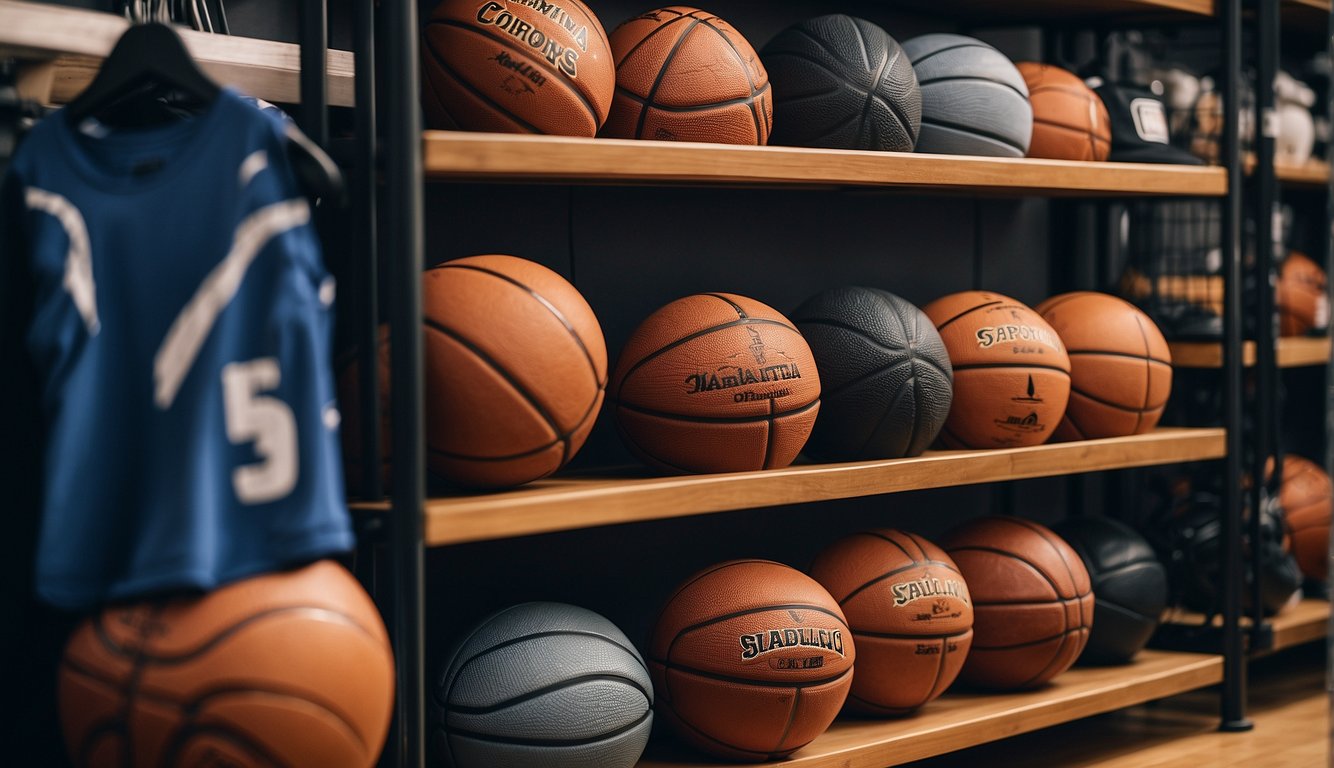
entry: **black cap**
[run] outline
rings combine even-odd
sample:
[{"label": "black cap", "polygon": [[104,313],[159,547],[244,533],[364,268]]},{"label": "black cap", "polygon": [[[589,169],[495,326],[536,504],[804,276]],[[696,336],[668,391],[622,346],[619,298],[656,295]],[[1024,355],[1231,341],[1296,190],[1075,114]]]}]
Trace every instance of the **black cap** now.
[{"label": "black cap", "polygon": [[1204,165],[1202,159],[1169,144],[1169,125],[1165,108],[1161,100],[1147,89],[1139,86],[1104,82],[1094,88],[1106,107],[1109,115],[1112,139],[1109,160],[1119,162],[1162,163],[1190,165]]}]

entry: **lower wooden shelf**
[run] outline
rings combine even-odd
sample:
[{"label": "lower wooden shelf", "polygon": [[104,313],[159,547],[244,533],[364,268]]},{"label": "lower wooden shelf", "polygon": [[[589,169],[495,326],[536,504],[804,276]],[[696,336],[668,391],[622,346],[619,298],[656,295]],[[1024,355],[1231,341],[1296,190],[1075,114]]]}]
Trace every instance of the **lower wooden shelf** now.
[{"label": "lower wooden shelf", "polygon": [[[1329,600],[1314,598],[1305,598],[1295,606],[1268,620],[1270,631],[1270,641],[1266,646],[1252,649],[1252,655],[1261,655],[1324,639],[1327,635],[1331,612]],[[1187,626],[1203,626],[1205,618],[1202,614],[1181,610],[1170,611],[1164,622]],[[1213,624],[1216,628],[1222,624],[1221,617],[1215,617]],[[1247,627],[1251,625],[1249,618],[1243,616],[1243,626]]]},{"label": "lower wooden shelf", "polygon": [[[1324,189],[1329,184],[1330,176],[1330,165],[1322,160],[1313,159],[1300,166],[1275,163],[1275,176],[1283,184],[1295,187]],[[1323,12],[1327,21],[1328,9],[1327,5]]]},{"label": "lower wooden shelf", "polygon": [[[426,502],[425,540],[429,547],[600,526],[945,487],[1223,458],[1226,454],[1225,430],[1218,428],[1161,428],[1142,435],[1016,448],[954,451],[931,451],[914,458],[826,464],[802,464],[766,471],[672,477],[638,475],[551,478],[509,491],[432,498]],[[352,503],[353,510],[382,513],[390,508],[388,502]]]},{"label": "lower wooden shelf", "polygon": [[[1331,339],[1311,337],[1284,337],[1277,340],[1277,366],[1282,368],[1308,367],[1328,364],[1331,353]],[[1223,351],[1221,344],[1214,342],[1170,342],[1173,366],[1183,368],[1221,368]],[[1245,342],[1243,348],[1243,366],[1255,366],[1256,352],[1255,342]]]},{"label": "lower wooden shelf", "polygon": [[[934,756],[1219,683],[1222,679],[1221,656],[1146,650],[1129,666],[1073,668],[1048,686],[1035,691],[1009,694],[948,693],[913,717],[890,720],[841,719],[813,743],[780,764],[785,768],[880,768]],[[696,768],[719,763],[670,742],[653,745],[637,768]]]}]

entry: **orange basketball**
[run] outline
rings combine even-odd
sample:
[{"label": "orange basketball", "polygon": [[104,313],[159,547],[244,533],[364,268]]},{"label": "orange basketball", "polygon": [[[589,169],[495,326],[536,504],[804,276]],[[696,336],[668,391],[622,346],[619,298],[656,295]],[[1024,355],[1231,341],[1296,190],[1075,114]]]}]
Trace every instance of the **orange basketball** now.
[{"label": "orange basketball", "polygon": [[750,43],[732,25],[707,12],[684,6],[673,6],[643,13],[621,24],[611,33],[611,47],[616,64],[616,91],[603,135],[608,137],[766,145],[772,124],[772,98],[767,72]]},{"label": "orange basketball", "polygon": [[1086,646],[1093,620],[1095,601],[1088,572],[1079,555],[1066,542],[1045,526],[1020,518],[999,516],[975,519],[947,534],[944,548],[953,557],[970,588],[974,612],[974,639],[960,677],[970,684],[999,689],[1024,689],[1042,685],[1068,670]]},{"label": "orange basketball", "polygon": [[579,0],[559,0],[555,2],[510,2],[490,0],[445,0],[437,6],[423,28],[423,116],[427,127],[476,131],[594,136],[607,117],[615,87],[615,69],[606,35],[596,16]]},{"label": "orange basketball", "polygon": [[1073,73],[1052,65],[1027,61],[1016,64],[1028,87],[1033,113],[1033,130],[1028,152],[1028,157],[1084,161],[1103,161],[1107,159],[1111,146],[1111,132],[1108,111],[1098,95]]},{"label": "orange basketball", "polygon": [[1275,297],[1280,320],[1280,336],[1303,336],[1314,330],[1325,330],[1329,324],[1329,314],[1325,272],[1312,260],[1304,254],[1294,251],[1285,259],[1280,268]]},{"label": "orange basketball", "polygon": [[757,470],[788,466],[806,442],[819,409],[820,384],[812,353],[799,332],[785,316],[758,301],[734,294],[712,293],[683,297],[652,313],[632,334],[619,359],[610,388],[618,428],[626,446],[642,460],[662,472],[699,473]]},{"label": "orange basketball", "polygon": [[827,729],[843,705],[853,677],[854,642],[838,604],[816,581],[790,567],[766,560],[736,560],[716,565],[692,575],[669,597],[653,632],[648,662],[660,714],[684,740],[709,753],[736,760],[765,761],[783,758],[812,741]]},{"label": "orange basketball", "polygon": [[1280,502],[1283,509],[1286,532],[1291,550],[1303,574],[1312,579],[1323,581],[1328,577],[1329,538],[1331,507],[1334,502],[1334,486],[1326,472],[1310,460],[1289,453],[1284,458]]},{"label": "orange basketball", "polygon": [[490,255],[452,260],[427,271],[423,276],[424,350],[427,455],[429,468],[455,483],[476,487],[512,486],[543,477],[559,469],[579,450],[591,429],[603,399],[607,366],[605,342],[595,314],[573,285],[548,268],[514,256]]},{"label": "orange basketball", "polygon": [[1066,346],[1071,366],[1071,391],[1068,406],[1054,438],[1062,441],[1142,434],[1155,428],[1170,395],[1172,379],[1171,353],[1166,341],[1155,323],[1134,305],[1108,294],[1084,291],[1053,296],[1035,308],[1057,332]]},{"label": "orange basketball", "polygon": [[304,765],[334,768],[365,768],[375,764],[386,737],[393,705],[394,665],[386,631],[373,603],[350,573],[331,561],[321,561],[298,570],[265,575],[233,583],[201,598],[180,597],[111,607],[85,621],[72,635],[61,663],[58,685],[63,731],[72,762],[78,766],[255,766]]},{"label": "orange basketball", "polygon": [[949,415],[941,434],[941,443],[950,448],[986,448],[1040,445],[1051,436],[1065,412],[1070,390],[1070,361],[1059,335],[1038,315],[1024,304],[1002,295],[983,291],[966,291],[942,297],[922,308],[939,331],[949,353],[954,373],[954,396]]},{"label": "orange basketball", "polygon": [[819,554],[811,567],[811,575],[829,591],[843,610],[858,648],[856,672],[848,699],[848,707],[867,713],[903,715],[937,698],[955,680],[966,658],[973,639],[973,609],[966,584],[954,561],[937,546],[916,535],[896,530],[879,530],[855,534],[837,541]]}]

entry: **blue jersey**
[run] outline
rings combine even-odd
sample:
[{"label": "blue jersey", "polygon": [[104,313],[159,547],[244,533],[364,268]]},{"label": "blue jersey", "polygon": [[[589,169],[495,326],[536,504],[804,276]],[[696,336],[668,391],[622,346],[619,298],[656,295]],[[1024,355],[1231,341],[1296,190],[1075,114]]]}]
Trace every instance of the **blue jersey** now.
[{"label": "blue jersey", "polygon": [[15,157],[6,184],[26,259],[26,301],[32,304],[25,342],[36,372],[44,435],[41,524],[36,559],[36,592],[49,603],[72,608],[180,588],[205,589],[288,564],[344,551],[352,546],[336,439],[338,419],[330,370],[333,283],[323,266],[309,206],[296,187],[281,121],[226,90],[203,113],[180,122],[145,129],[109,130],[97,124],[72,125],[60,111],[36,126]]}]

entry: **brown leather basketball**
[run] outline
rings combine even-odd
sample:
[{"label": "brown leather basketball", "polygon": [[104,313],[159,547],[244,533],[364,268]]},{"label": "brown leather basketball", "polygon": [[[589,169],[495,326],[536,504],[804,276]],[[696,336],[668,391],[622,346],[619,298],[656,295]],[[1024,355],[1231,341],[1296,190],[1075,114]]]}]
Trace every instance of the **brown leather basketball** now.
[{"label": "brown leather basketball", "polygon": [[497,2],[493,0],[445,0],[437,6],[423,27],[422,54],[422,101],[424,122],[431,128],[518,133],[552,134],[593,137],[606,119],[615,87],[615,71],[607,36],[595,15],[579,0],[559,0],[555,2]]},{"label": "brown leather basketball", "polygon": [[833,543],[816,557],[810,574],[828,590],[843,610],[858,648],[856,672],[848,699],[848,708],[871,714],[903,715],[937,698],[956,678],[968,654],[973,635],[973,610],[966,582],[955,564],[943,550],[918,535],[890,529],[857,533]]},{"label": "brown leather basketball", "polygon": [[1155,323],[1142,311],[1120,298],[1102,293],[1085,291],[1056,295],[1039,304],[1035,309],[1056,330],[1065,345],[1071,363],[1071,392],[1066,411],[1053,439],[1063,441],[1124,436],[1149,432],[1156,426],[1170,395],[1173,371],[1169,346]]},{"label": "brown leather basketball", "polygon": [[752,46],[734,27],[711,13],[685,6],[673,6],[643,13],[622,23],[611,34],[611,47],[616,63],[616,92],[602,136],[619,138],[711,142],[754,145],[766,145],[772,125],[772,98],[768,75]]},{"label": "brown leather basketball", "polygon": [[779,312],[755,300],[734,294],[710,293],[683,297],[655,311],[635,330],[622,351],[610,387],[618,429],[629,450],[649,465],[666,472],[691,473],[743,471],[784,467],[791,463],[807,440],[819,409],[820,383],[810,348],[792,323]]},{"label": "brown leather basketball", "polygon": [[1073,73],[1056,66],[1028,61],[1015,64],[1027,84],[1033,112],[1033,130],[1028,152],[1028,157],[1086,161],[1105,161],[1110,153],[1111,133],[1108,111],[1098,95]]},{"label": "brown leather basketball", "polygon": [[66,647],[59,674],[59,694],[63,732],[72,762],[78,766],[241,766],[305,765],[332,768],[365,768],[375,764],[387,734],[393,704],[394,664],[385,628],[372,601],[344,568],[327,559],[294,571],[270,574],[235,582],[201,598],[175,598],[109,607],[80,624]]},{"label": "brown leather basketball", "polygon": [[1039,686],[1057,677],[1072,665],[1086,645],[1093,619],[1095,602],[1089,575],[1079,555],[1060,537],[1044,526],[1021,518],[999,516],[974,519],[946,535],[944,545],[968,583],[974,607],[974,641],[961,673],[961,679],[971,684],[995,689],[1023,689]]},{"label": "brown leather basketball", "polygon": [[1279,315],[1281,336],[1303,336],[1316,329],[1327,329],[1329,324],[1329,313],[1325,272],[1311,259],[1303,253],[1292,251],[1284,261],[1280,268],[1275,298]]},{"label": "brown leather basketball", "polygon": [[854,642],[838,604],[818,582],[790,567],[765,560],[735,560],[716,565],[689,576],[667,601],[654,630],[648,661],[660,714],[682,739],[709,753],[736,760],[764,761],[782,758],[808,744],[827,729],[843,705],[853,678]]},{"label": "brown leather basketball", "polygon": [[1070,362],[1060,338],[1048,323],[1027,306],[1007,296],[985,291],[966,291],[939,298],[922,309],[939,330],[949,354],[954,373],[954,397],[940,440],[948,448],[990,448],[1040,445],[1053,434],[1065,411],[1070,391]]},{"label": "brown leather basketball", "polygon": [[427,271],[423,277],[424,351],[427,456],[429,468],[457,484],[476,487],[512,486],[543,477],[559,469],[579,450],[592,427],[604,395],[607,366],[605,343],[596,315],[576,289],[560,275],[536,263],[511,256],[489,255],[452,260]]},{"label": "brown leather basketball", "polygon": [[1284,458],[1280,502],[1284,512],[1285,532],[1292,552],[1303,574],[1309,578],[1324,582],[1328,573],[1331,506],[1334,502],[1334,486],[1326,472],[1310,460],[1289,453]]}]

